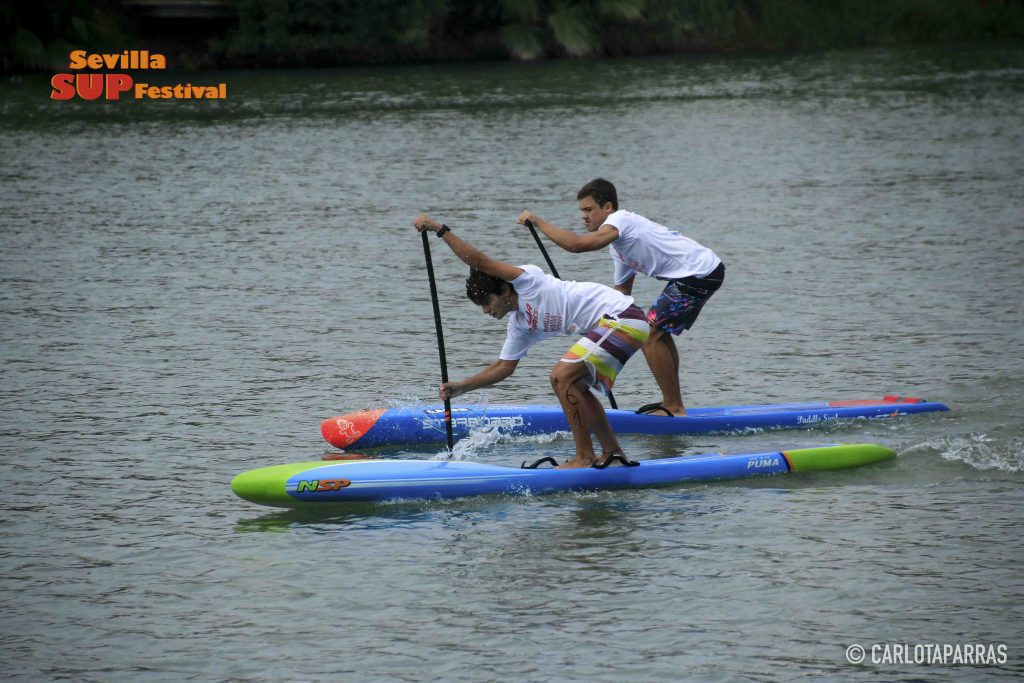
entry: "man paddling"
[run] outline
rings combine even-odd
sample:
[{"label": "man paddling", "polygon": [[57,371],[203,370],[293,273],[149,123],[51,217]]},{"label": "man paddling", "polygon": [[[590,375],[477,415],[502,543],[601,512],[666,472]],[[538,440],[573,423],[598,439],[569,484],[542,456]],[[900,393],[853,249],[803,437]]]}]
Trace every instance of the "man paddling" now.
[{"label": "man paddling", "polygon": [[705,303],[723,284],[725,272],[724,263],[712,250],[681,234],[635,213],[619,209],[616,190],[612,182],[599,178],[586,184],[576,195],[587,234],[582,235],[560,228],[524,209],[517,221],[524,225],[529,220],[559,246],[574,253],[595,251],[608,246],[614,265],[613,288],[629,296],[637,273],[667,281],[665,288],[649,309],[647,318],[652,331],[642,350],[662,395],[662,402],[644,405],[636,412],[672,416],[686,415],[679,384],[679,352],[671,335],[678,335],[693,325]]},{"label": "man paddling", "polygon": [[[507,337],[496,361],[483,370],[461,381],[452,381],[440,384],[439,393],[442,400],[495,384],[511,375],[533,344],[552,336],[585,333],[555,365],[550,374],[550,381],[574,437],[576,455],[559,467],[568,468],[599,466],[627,462],[602,406],[590,389],[609,392],[622,367],[647,339],[650,329],[643,311],[636,306],[631,296],[597,283],[563,281],[550,276],[534,265],[515,266],[492,258],[453,234],[449,227],[421,214],[413,221],[417,231],[434,231],[471,270],[466,282],[467,297],[493,318],[501,319],[508,315]],[[602,457],[598,462],[590,431],[596,434],[602,448]]]}]

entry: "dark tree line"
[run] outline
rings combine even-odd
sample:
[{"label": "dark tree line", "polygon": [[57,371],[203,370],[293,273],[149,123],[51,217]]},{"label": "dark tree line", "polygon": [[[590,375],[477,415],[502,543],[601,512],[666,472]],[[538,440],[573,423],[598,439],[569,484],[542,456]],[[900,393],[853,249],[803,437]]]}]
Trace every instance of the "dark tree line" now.
[{"label": "dark tree line", "polygon": [[[295,66],[467,59],[536,59],[550,57],[828,48],[902,43],[1024,38],[1024,0],[222,0],[229,21],[214,23],[196,21],[184,28],[203,39],[186,41],[196,63],[211,66]],[[0,0],[0,45],[3,70],[47,70],[66,62],[68,51],[76,48],[98,51],[145,47],[154,40],[173,45],[183,30],[179,21],[170,32],[168,23],[135,21],[131,0],[56,0],[34,3]]]}]

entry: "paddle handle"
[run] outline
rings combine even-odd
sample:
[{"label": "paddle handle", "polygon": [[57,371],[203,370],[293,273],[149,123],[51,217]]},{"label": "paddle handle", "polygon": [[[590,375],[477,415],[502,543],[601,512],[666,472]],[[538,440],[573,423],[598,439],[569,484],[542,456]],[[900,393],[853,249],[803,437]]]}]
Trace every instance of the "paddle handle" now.
[{"label": "paddle handle", "polygon": [[[524,223],[529,229],[550,269],[551,274],[556,278],[561,279],[538,234],[534,224],[529,218]],[[609,403],[613,409],[619,409],[611,390],[607,394]]]},{"label": "paddle handle", "polygon": [[[428,239],[428,231],[423,231],[421,234],[433,308],[438,349],[440,361],[442,383],[448,383],[447,364],[440,308]],[[453,450],[453,435],[451,405],[450,399],[446,398],[444,402],[444,417],[448,449]]]},{"label": "paddle handle", "polygon": [[560,276],[540,238],[534,224],[531,220],[527,219],[525,222],[526,227],[528,227],[550,269],[551,274],[556,278],[561,279]]}]

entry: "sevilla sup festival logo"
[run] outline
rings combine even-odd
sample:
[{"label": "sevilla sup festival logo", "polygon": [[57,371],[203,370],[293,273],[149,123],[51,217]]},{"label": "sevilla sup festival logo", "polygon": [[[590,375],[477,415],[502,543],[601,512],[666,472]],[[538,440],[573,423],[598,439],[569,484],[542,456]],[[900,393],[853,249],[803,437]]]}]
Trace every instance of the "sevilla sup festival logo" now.
[{"label": "sevilla sup festival logo", "polygon": [[137,99],[227,99],[227,86],[224,82],[214,85],[196,85],[189,82],[170,85],[155,85],[148,82],[146,76],[134,77],[127,71],[162,71],[167,69],[167,61],[164,55],[143,50],[125,50],[120,53],[89,53],[84,50],[74,50],[69,53],[68,72],[55,74],[51,80],[51,99],[68,101],[76,99],[91,100],[119,100],[123,97]]}]

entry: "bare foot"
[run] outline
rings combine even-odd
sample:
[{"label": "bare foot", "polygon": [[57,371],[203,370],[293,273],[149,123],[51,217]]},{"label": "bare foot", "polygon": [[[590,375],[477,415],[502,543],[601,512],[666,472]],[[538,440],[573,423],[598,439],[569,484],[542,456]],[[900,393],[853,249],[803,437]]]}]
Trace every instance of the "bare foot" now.
[{"label": "bare foot", "polygon": [[[619,448],[609,452],[603,452],[600,458],[596,459],[596,465],[603,465],[602,469],[608,467],[625,466],[625,464],[622,460],[628,461],[629,459],[621,448]],[[621,460],[614,456],[618,456],[622,458]]]},{"label": "bare foot", "polygon": [[586,468],[592,467],[597,460],[596,456],[590,456],[589,458],[578,455],[562,464],[557,466],[556,469],[563,469]]},{"label": "bare foot", "polygon": [[673,407],[668,407],[659,403],[643,405],[637,412],[638,414],[647,415],[672,417],[685,415],[685,409],[681,406],[677,409]]}]

